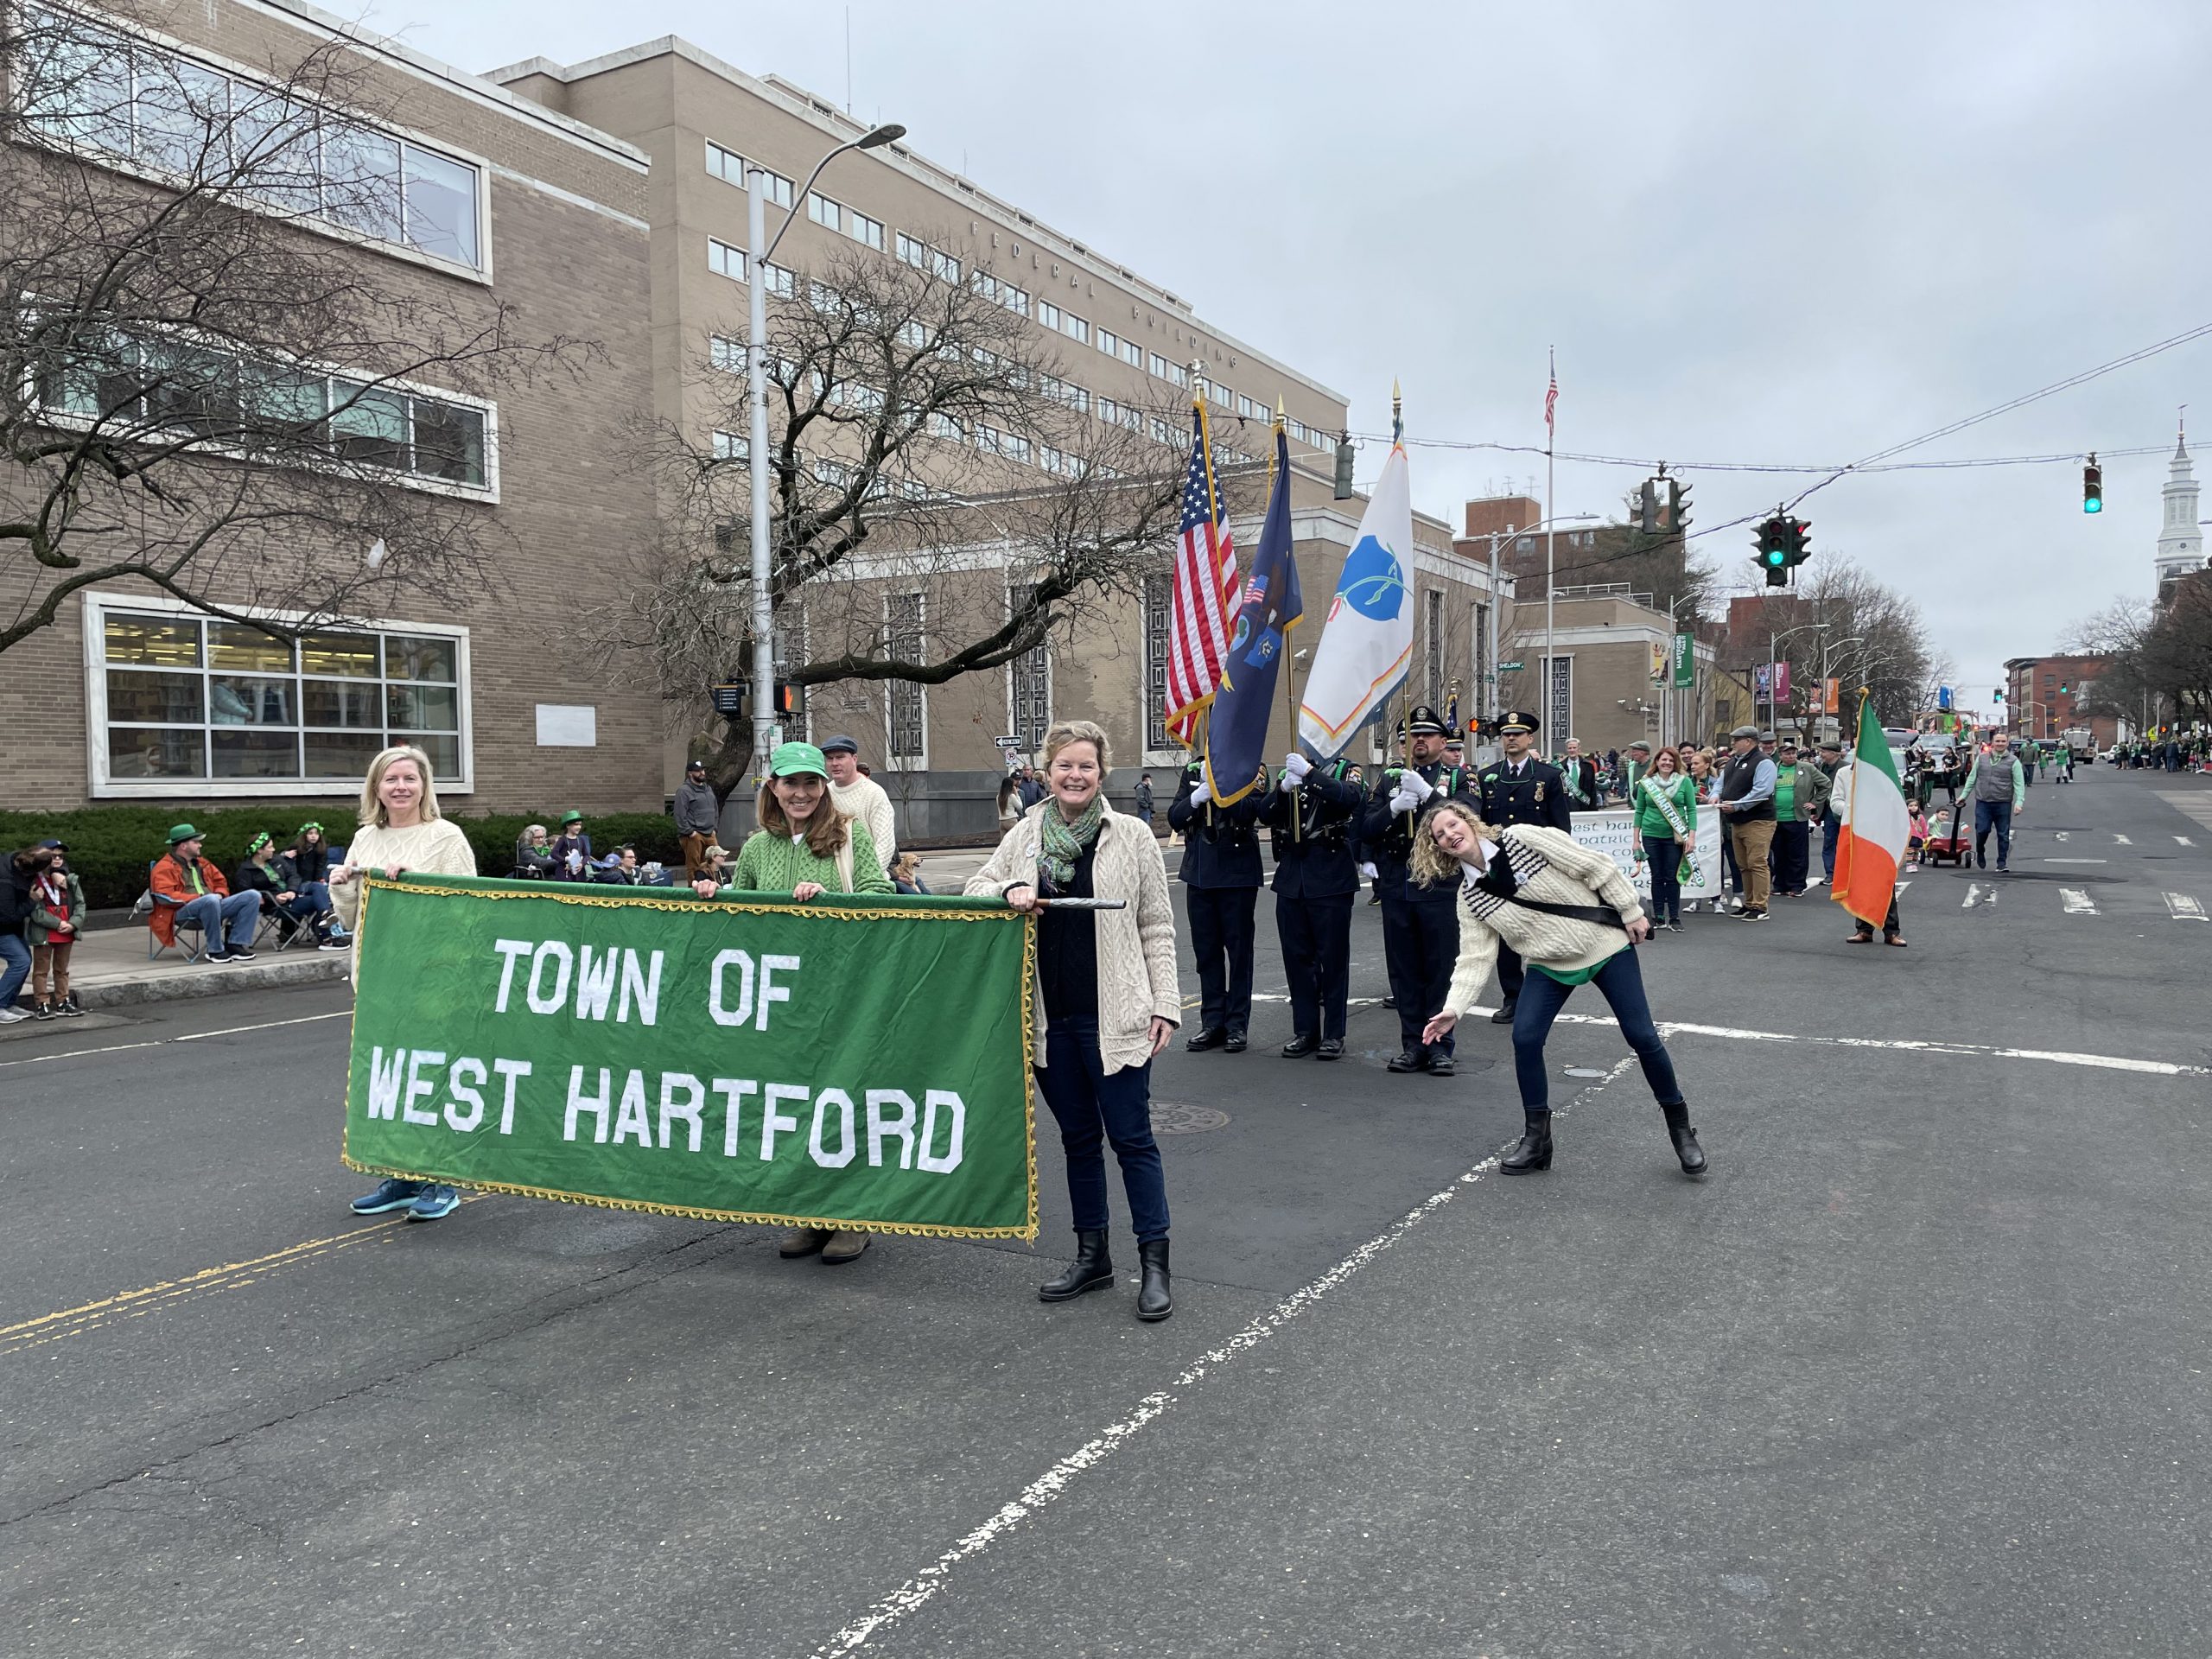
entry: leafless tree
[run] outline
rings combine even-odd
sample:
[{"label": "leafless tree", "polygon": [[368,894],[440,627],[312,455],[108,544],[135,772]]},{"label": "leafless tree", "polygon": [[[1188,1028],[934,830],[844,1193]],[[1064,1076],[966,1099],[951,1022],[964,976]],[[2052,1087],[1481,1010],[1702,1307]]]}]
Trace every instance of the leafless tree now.
[{"label": "leafless tree", "polygon": [[215,72],[138,36],[162,15],[124,3],[122,32],[44,5],[9,8],[0,117],[0,652],[53,625],[69,595],[97,583],[141,581],[207,611],[282,634],[374,609],[385,595],[459,599],[486,581],[490,517],[476,504],[496,463],[496,435],[474,398],[537,374],[574,372],[593,355],[588,342],[528,335],[512,310],[477,287],[345,245],[378,240],[473,263],[475,206],[442,220],[429,180],[402,210],[401,175],[423,155],[391,137],[363,61],[342,40],[311,45],[243,75]]},{"label": "leafless tree", "polygon": [[[1165,569],[1174,536],[1187,429],[1179,410],[1097,399],[1066,381],[1051,341],[1005,300],[986,269],[963,265],[960,279],[856,250],[830,256],[810,270],[767,274],[782,289],[769,318],[771,570],[781,678],[800,686],[860,680],[935,685],[1012,662],[1058,631],[1090,624],[1106,595],[1132,591],[1146,573]],[[603,651],[650,651],[671,699],[692,700],[712,681],[744,671],[751,648],[750,423],[741,340],[702,341],[706,397],[686,423],[657,426],[649,441],[664,509],[662,544],[626,578],[620,597],[578,617],[576,638]],[[751,750],[745,722],[731,721],[709,772],[719,791],[735,785]]]}]

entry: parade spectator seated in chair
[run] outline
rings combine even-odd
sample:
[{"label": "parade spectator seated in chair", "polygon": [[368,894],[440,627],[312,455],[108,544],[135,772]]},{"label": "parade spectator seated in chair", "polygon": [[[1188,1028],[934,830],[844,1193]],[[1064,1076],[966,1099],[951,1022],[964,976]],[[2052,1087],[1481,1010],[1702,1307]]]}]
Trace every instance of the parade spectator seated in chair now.
[{"label": "parade spectator seated in chair", "polygon": [[603,863],[592,868],[591,880],[602,884],[635,886],[640,883],[641,873],[634,846],[626,844],[617,849]]},{"label": "parade spectator seated in chair", "polygon": [[285,869],[285,878],[293,889],[311,899],[321,919],[318,925],[319,936],[344,942],[346,935],[338,924],[327,883],[331,852],[321,823],[311,821],[299,827],[293,842],[279,856],[278,861]]},{"label": "parade spectator seated in chair", "polygon": [[527,825],[515,844],[512,875],[516,879],[552,879],[556,868],[546,826],[534,823]]},{"label": "parade spectator seated in chair", "polygon": [[307,928],[320,948],[334,951],[346,949],[344,943],[329,938],[325,928],[329,908],[327,886],[316,882],[314,892],[292,886],[291,872],[277,859],[272,835],[262,830],[250,842],[246,858],[235,868],[231,881],[235,893],[257,894],[263,914],[276,917],[278,949],[289,944],[302,927]]},{"label": "parade spectator seated in chair", "polygon": [[233,893],[219,868],[201,856],[203,835],[188,822],[174,826],[168,833],[168,852],[153,865],[149,883],[155,906],[149,918],[149,929],[163,947],[175,945],[179,928],[200,930],[207,945],[202,960],[215,964],[254,960],[252,944],[261,906],[260,895],[252,892]]}]

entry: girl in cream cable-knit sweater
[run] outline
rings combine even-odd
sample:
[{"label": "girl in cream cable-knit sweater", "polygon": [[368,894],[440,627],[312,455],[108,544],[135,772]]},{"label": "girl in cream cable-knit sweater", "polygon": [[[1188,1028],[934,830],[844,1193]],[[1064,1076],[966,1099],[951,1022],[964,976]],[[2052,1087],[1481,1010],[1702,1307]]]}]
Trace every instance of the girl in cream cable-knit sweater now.
[{"label": "girl in cream cable-knit sweater", "polygon": [[1583,847],[1563,831],[1521,824],[1494,835],[1464,803],[1448,799],[1428,813],[1415,839],[1413,874],[1425,883],[1460,882],[1460,952],[1446,1004],[1422,1034],[1425,1044],[1447,1033],[1472,1003],[1491,970],[1501,938],[1521,957],[1529,970],[1516,1006],[1513,1032],[1516,1066],[1524,1109],[1525,1135],[1500,1162],[1505,1173],[1522,1174],[1550,1167],[1552,1142],[1545,1047],[1550,1027],[1575,986],[1593,982],[1612,1010],[1660,1105],[1683,1171],[1697,1176],[1707,1168],[1666,1049],[1650,1015],[1633,945],[1650,931],[1634,890],[1611,858]]}]

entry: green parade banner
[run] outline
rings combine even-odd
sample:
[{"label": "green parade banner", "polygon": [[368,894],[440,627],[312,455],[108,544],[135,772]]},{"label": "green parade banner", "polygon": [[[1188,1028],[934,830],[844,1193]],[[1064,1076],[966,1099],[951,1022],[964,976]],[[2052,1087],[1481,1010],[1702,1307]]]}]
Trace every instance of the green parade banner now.
[{"label": "green parade banner", "polygon": [[703,901],[686,891],[412,875],[366,880],[346,1109],[344,1162],[362,1172],[697,1218],[950,1236],[1035,1238],[1038,1216],[1029,1044],[1033,925],[997,900],[901,895],[810,900],[756,893]]}]

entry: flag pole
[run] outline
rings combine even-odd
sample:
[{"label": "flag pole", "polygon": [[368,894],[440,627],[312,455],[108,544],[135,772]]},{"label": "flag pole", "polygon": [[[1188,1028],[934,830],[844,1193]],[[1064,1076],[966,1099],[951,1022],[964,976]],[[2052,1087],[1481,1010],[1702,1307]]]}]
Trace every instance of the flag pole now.
[{"label": "flag pole", "polygon": [[[1295,687],[1295,656],[1286,651],[1283,676],[1290,741],[1298,746],[1298,701]],[[1278,448],[1274,437],[1284,429],[1285,408],[1280,394],[1268,450],[1268,486],[1271,493],[1275,479]],[[1302,798],[1298,786],[1293,782],[1287,790],[1290,798],[1290,839],[1294,842],[1302,839]],[[1289,632],[1286,629],[1285,642],[1287,647]],[[1284,479],[1284,487],[1288,488],[1288,479]]]},{"label": "flag pole", "polygon": [[[1546,702],[1540,719],[1550,719],[1557,709],[1554,690],[1556,684],[1554,593],[1556,526],[1553,524],[1545,533],[1546,563],[1546,648],[1542,695]],[[1555,515],[1554,467],[1556,385],[1555,348],[1548,348],[1550,379],[1546,405],[1547,442],[1546,495],[1541,522],[1552,519]],[[1555,734],[1555,740],[1562,745],[1571,732],[1562,731]],[[1572,726],[1571,702],[1566,724]]]},{"label": "flag pole", "polygon": [[[1404,769],[1409,772],[1414,769],[1410,715],[1411,671],[1409,661],[1401,700],[1402,715],[1402,759]],[[1392,400],[1392,421],[1394,449],[1402,442],[1403,431],[1402,389],[1399,381],[1394,377]]]}]

